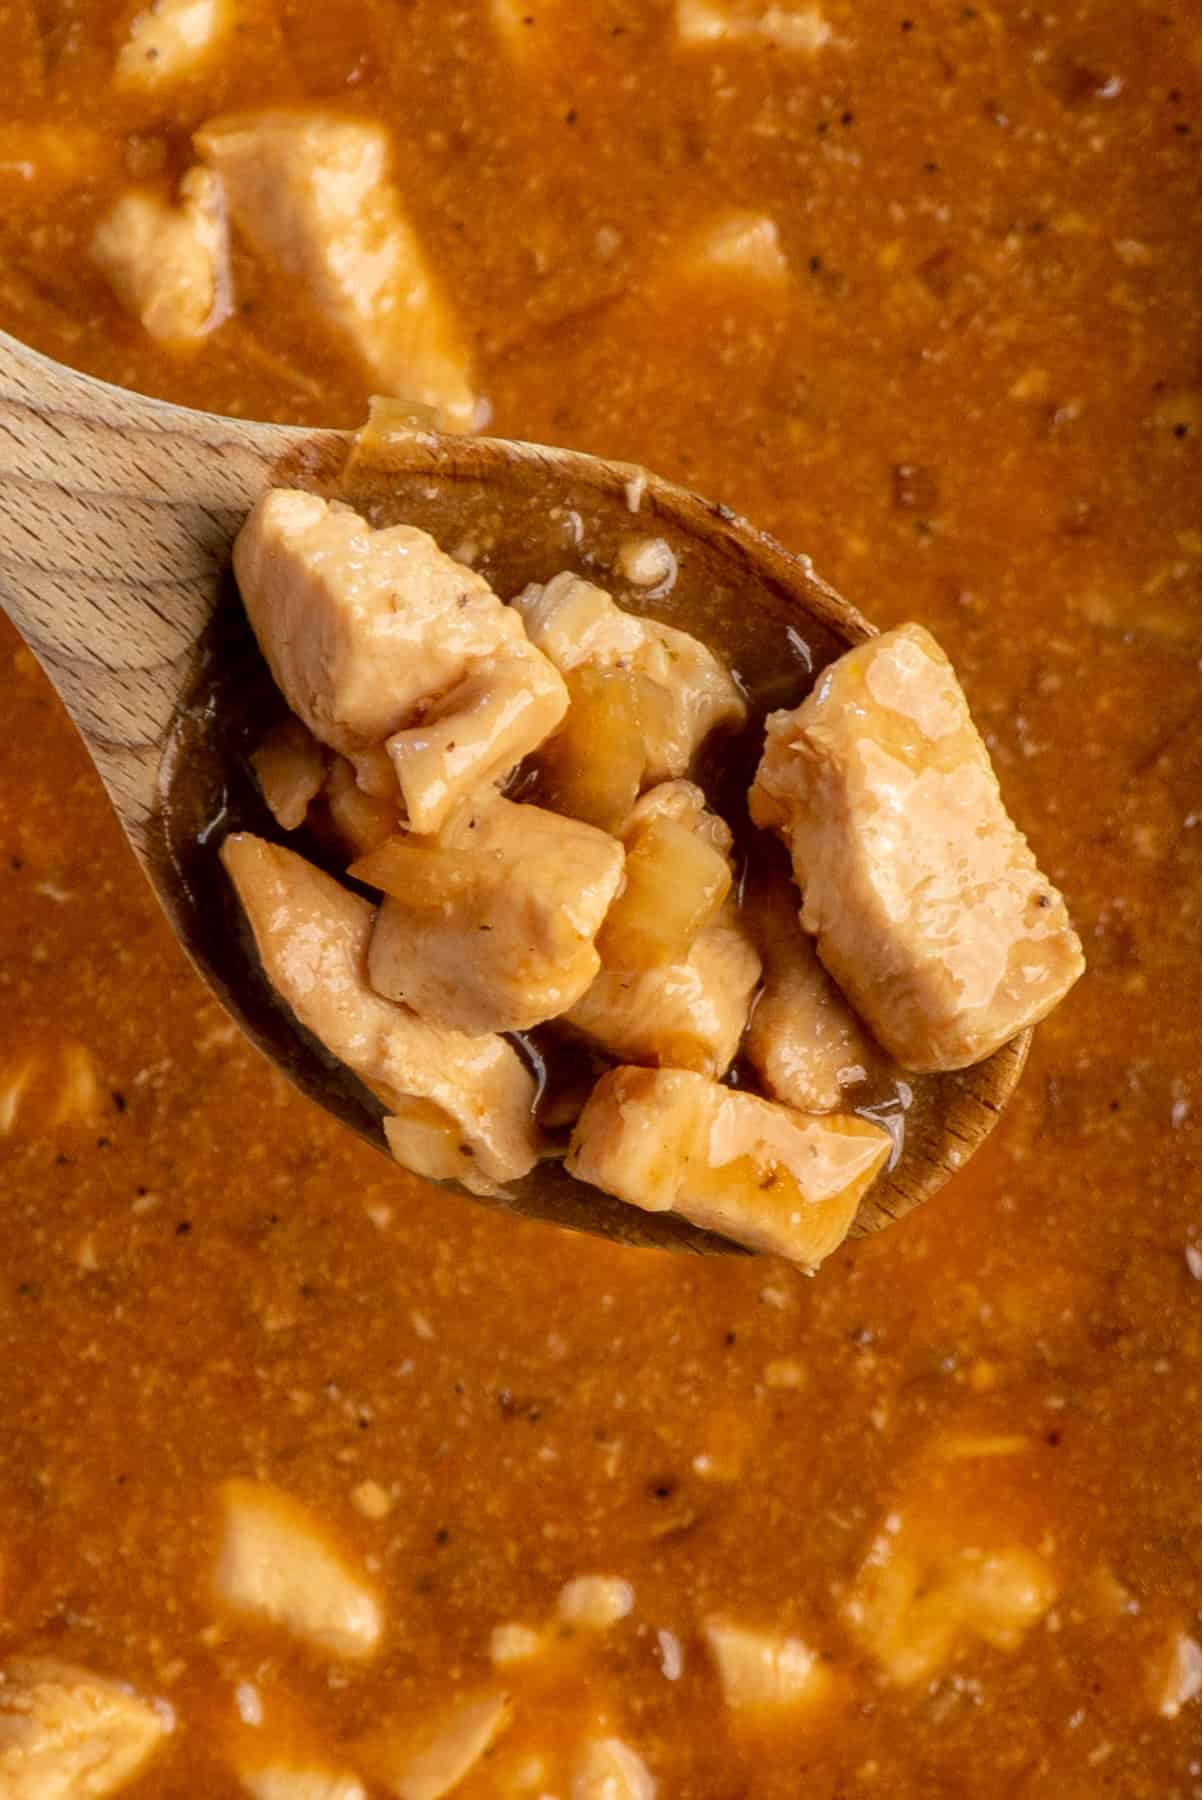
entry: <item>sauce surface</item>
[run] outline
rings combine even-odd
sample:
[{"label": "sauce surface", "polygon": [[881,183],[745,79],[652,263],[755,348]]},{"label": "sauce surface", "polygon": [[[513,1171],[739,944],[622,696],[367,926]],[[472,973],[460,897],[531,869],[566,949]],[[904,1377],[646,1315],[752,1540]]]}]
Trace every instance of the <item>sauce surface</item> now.
[{"label": "sauce surface", "polygon": [[[459,1789],[466,1799],[513,1792],[521,1756],[564,1757],[601,1716],[680,1800],[813,1795],[1163,1796],[1202,1793],[1202,1704],[1179,1674],[1202,1635],[1202,1222],[1198,1019],[1202,1009],[1202,529],[1199,522],[1202,19],[1196,6],[829,5],[830,40],[813,52],[677,45],[663,4],[531,5],[520,57],[482,4],[243,5],[235,48],[170,93],[116,94],[111,71],[133,9],[85,0],[47,11],[0,0],[0,327],[105,378],[214,410],[317,424],[358,424],[371,384],[302,293],[235,248],[235,314],[190,355],[159,349],[120,308],[86,254],[97,218],[130,182],[167,185],[188,165],[190,133],[218,112],[297,101],[386,122],[399,190],[469,343],[495,431],[640,461],[739,509],[798,549],[880,625],[921,618],[954,658],[1015,815],[1071,907],[1091,969],[1038,1039],[1013,1113],[957,1184],[894,1232],[840,1250],[814,1283],[766,1261],[630,1252],[498,1216],[408,1179],[298,1098],[241,1041],[186,967],[133,866],[73,732],[7,624],[0,783],[0,1653],[60,1656],[171,1702],[177,1730],[129,1792],[140,1800],[231,1800],[240,1790],[228,1746],[254,1690],[270,1733],[294,1713],[339,1767],[369,1731],[489,1682],[492,1629],[549,1620],[564,1582],[594,1572],[628,1581],[634,1608],[607,1632],[561,1639],[532,1674],[513,1674],[514,1724]],[[376,1656],[342,1663],[226,1615],[211,1594],[221,1482],[263,1478],[307,1504],[377,1587],[387,1620]],[[713,1614],[806,1643],[834,1676],[820,1703],[776,1716],[725,1707],[701,1625]],[[775,220],[789,280],[681,279],[675,248],[734,208]],[[1025,1583],[1022,1629],[964,1599],[964,1572],[1008,1558]],[[872,1556],[914,1577],[889,1629],[873,1624]]]}]

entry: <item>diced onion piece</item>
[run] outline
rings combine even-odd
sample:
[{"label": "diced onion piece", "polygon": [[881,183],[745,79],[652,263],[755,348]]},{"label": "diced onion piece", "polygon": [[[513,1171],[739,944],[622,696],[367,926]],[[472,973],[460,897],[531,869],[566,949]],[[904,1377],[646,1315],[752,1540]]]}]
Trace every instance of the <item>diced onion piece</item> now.
[{"label": "diced onion piece", "polygon": [[626,887],[611,907],[597,942],[604,966],[611,969],[639,969],[686,960],[698,934],[716,918],[731,886],[731,872],[726,857],[703,837],[672,818],[653,817],[628,846],[625,868]]},{"label": "diced onion piece", "polygon": [[359,784],[352,763],[340,756],[335,759],[327,778],[324,793],[331,822],[348,853],[363,858],[397,830],[401,811],[400,795],[393,782],[394,798],[377,797],[366,792]]},{"label": "diced onion piece", "polygon": [[644,774],[646,755],[639,685],[629,670],[584,664],[565,673],[571,703],[564,723],[542,752],[546,801],[554,809],[611,832],[621,826],[637,798]]}]

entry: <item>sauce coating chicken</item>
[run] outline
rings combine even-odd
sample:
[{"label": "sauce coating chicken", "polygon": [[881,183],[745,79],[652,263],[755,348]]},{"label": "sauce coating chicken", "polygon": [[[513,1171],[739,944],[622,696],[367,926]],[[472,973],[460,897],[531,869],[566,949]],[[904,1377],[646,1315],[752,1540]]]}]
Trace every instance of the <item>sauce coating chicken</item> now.
[{"label": "sauce coating chicken", "polygon": [[433,1024],[376,993],[367,979],[367,953],[376,912],[370,905],[294,853],[247,834],[233,834],[222,846],[222,859],[249,920],[268,980],[304,1025],[384,1102],[394,1116],[384,1127],[401,1160],[432,1179],[457,1179],[474,1192],[493,1193],[499,1184],[529,1172],[540,1150],[533,1125],[534,1081],[514,1049],[499,1036],[468,1037]]},{"label": "sauce coating chicken", "polygon": [[525,1030],[568,1009],[590,985],[602,965],[594,941],[623,877],[623,850],[616,840],[591,826],[531,805],[518,805],[488,790],[460,809],[435,838],[388,841],[351,870],[358,878],[386,889],[367,955],[369,976],[378,993],[405,1002],[430,1021],[471,1034]]},{"label": "sauce coating chicken", "polygon": [[477,403],[471,384],[468,360],[453,321],[429,273],[421,247],[390,176],[391,156],[388,133],[382,126],[322,112],[278,110],[210,119],[194,139],[198,151],[220,177],[232,218],[258,255],[303,286],[327,320],[360,356],[378,390],[432,409],[442,430],[467,431],[476,423]]},{"label": "sauce coating chicken", "polygon": [[981,1060],[1053,1009],[1084,969],[1083,956],[1060,895],[1040,872],[1025,839],[1006,813],[994,771],[951,665],[928,631],[910,623],[866,642],[829,665],[798,709],[768,716],[765,749],[748,801],[755,824],[776,829],[789,848],[803,900],[802,925],[815,936],[820,959],[880,1041],[905,1069],[920,1071],[954,1070]]},{"label": "sauce coating chicken", "polygon": [[[552,731],[567,710],[567,694],[557,670],[528,642],[520,619],[475,572],[445,555],[426,533],[403,524],[376,531],[350,509],[297,490],[271,490],[254,507],[235,544],[234,565],[242,597],[260,645],[289,706],[320,740],[360,762],[360,784],[377,793],[396,778],[413,830],[436,831],[461,797],[503,775]],[[394,773],[379,752],[385,745]]]},{"label": "sauce coating chicken", "polygon": [[874,1049],[867,1033],[820,962],[812,942],[800,928],[797,891],[786,879],[761,874],[748,880],[743,897],[743,914],[763,963],[764,981],[745,1034],[744,1049],[770,1096],[805,1113],[836,1111],[845,1099],[845,1091],[865,1081],[874,1060]]},{"label": "sauce coating chicken", "polygon": [[16,1660],[0,1670],[0,1795],[7,1800],[100,1800],[124,1787],[144,1768],[171,1730],[171,1713],[158,1708],[121,1685],[57,1661],[33,1658]]},{"label": "sauce coating chicken", "polygon": [[210,171],[200,167],[190,170],[180,183],[177,205],[150,189],[131,189],[121,195],[99,222],[91,239],[90,254],[118,298],[151,337],[176,350],[193,346],[224,320],[230,308],[227,231],[220,187]]},{"label": "sauce coating chicken", "polygon": [[880,1127],[853,1115],[806,1116],[680,1069],[650,1070],[630,1067],[613,1070],[598,1083],[575,1128],[567,1160],[569,1172],[646,1211],[673,1211],[752,1248],[784,1256],[812,1270],[845,1239],[863,1194],[889,1155],[892,1140]]}]

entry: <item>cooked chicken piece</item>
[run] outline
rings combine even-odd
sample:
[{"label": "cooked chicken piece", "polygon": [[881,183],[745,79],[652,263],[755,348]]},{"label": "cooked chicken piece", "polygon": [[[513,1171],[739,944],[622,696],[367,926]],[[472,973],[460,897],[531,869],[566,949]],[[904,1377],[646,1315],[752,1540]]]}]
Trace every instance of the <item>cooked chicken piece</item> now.
[{"label": "cooked chicken piece", "polygon": [[198,150],[220,176],[234,221],[256,252],[311,296],[332,327],[346,336],[381,391],[432,409],[443,429],[462,432],[473,428],[477,411],[466,353],[453,321],[429,274],[421,248],[391,178],[388,134],[381,126],[322,112],[278,110],[228,116],[209,121],[194,137]]},{"label": "cooked chicken piece", "polygon": [[676,0],[676,24],[678,41],[685,46],[708,45],[723,47],[740,44],[812,52],[829,42],[832,33],[817,6],[772,4],[769,0]]},{"label": "cooked chicken piece", "polygon": [[686,1071],[619,1068],[602,1078],[576,1126],[565,1166],[573,1175],[647,1211],[673,1211],[752,1248],[778,1254],[812,1270],[845,1239],[861,1199],[889,1155],[892,1140],[882,1128],[849,1114],[808,1117]]},{"label": "cooked chicken piece", "polygon": [[294,830],[304,822],[310,804],[321,790],[326,780],[326,758],[319,743],[299,720],[291,715],[273,729],[251,757],[251,764],[268,808],[282,829]]},{"label": "cooked chicken piece", "polygon": [[846,1090],[865,1080],[878,1052],[833,981],[821,965],[811,939],[800,928],[797,891],[786,879],[765,875],[748,880],[743,893],[743,916],[763,963],[764,983],[753,1010],[744,1041],[745,1053],[760,1075],[770,1096],[805,1113],[836,1111],[844,1102]]},{"label": "cooked chicken piece", "polygon": [[[610,966],[601,940],[603,968],[585,995],[563,1016],[570,1027],[624,1060],[682,1068],[717,1076],[724,1074],[736,1054],[760,972],[760,963],[734,899],[726,899],[713,922],[700,929],[684,959],[638,970]],[[690,831],[704,848],[728,858],[732,838],[726,823],[706,809],[703,791],[689,782],[660,783],[640,800],[628,817],[624,835],[632,842],[659,823]],[[650,941],[655,935],[656,896],[648,890],[641,901],[650,912],[643,935]],[[687,894],[675,896],[670,906],[678,926],[686,913],[697,910]],[[618,938],[619,950],[636,922],[627,906],[624,931]]]},{"label": "cooked chicken piece", "polygon": [[[234,570],[256,636],[290,707],[320,740],[377,770],[379,746],[386,743],[414,830],[436,831],[460,797],[503,775],[557,726],[569,703],[563,681],[550,662],[529,645],[519,616],[499,600],[481,577],[444,554],[425,532],[403,525],[376,530],[348,508],[297,490],[272,490],[259,500],[234,544]],[[378,788],[376,780],[360,771],[361,784]]]},{"label": "cooked chicken piece", "polygon": [[363,1762],[396,1800],[440,1800],[455,1789],[481,1760],[510,1721],[512,1710],[508,1695],[497,1691],[488,1691],[459,1700],[450,1709],[416,1727],[386,1727],[363,1747]]},{"label": "cooked chicken piece", "polygon": [[572,1775],[570,1800],[655,1800],[657,1785],[646,1765],[634,1749],[617,1737],[591,1738],[581,1748]]},{"label": "cooked chicken piece", "polygon": [[798,1638],[751,1628],[717,1616],[706,1618],[701,1628],[722,1685],[725,1704],[734,1709],[791,1709],[814,1706],[829,1697],[834,1681],[828,1666]]},{"label": "cooked chicken piece", "polygon": [[965,1639],[976,1638],[1000,1650],[1016,1650],[1030,1627],[1046,1613],[1056,1596],[1056,1586],[1044,1561],[1030,1550],[1013,1548],[984,1552],[950,1545],[938,1555],[914,1556],[884,1531],[876,1540],[859,1575],[847,1613],[852,1628],[894,1682],[904,1685],[931,1680],[949,1664]]},{"label": "cooked chicken piece", "polygon": [[888,1510],[855,1578],[844,1611],[851,1630],[893,1682],[904,1685],[930,1681],[944,1674],[959,1654],[979,1641],[1001,1651],[1014,1651],[1056,1600],[1059,1584],[1042,1548],[1055,1521],[1030,1439],[956,1429],[938,1434],[920,1449],[891,1496]]},{"label": "cooked chicken piece", "polygon": [[240,1768],[238,1772],[241,1784],[252,1800],[367,1800],[367,1790],[356,1776],[315,1767],[304,1767],[281,1763],[268,1763],[260,1766]]},{"label": "cooked chicken piece", "polygon": [[459,802],[492,782],[497,782],[554,730],[567,710],[569,693],[553,665],[529,642],[520,637],[495,656],[471,668],[459,685],[434,703],[420,723],[393,734],[387,741],[412,830],[436,832]]},{"label": "cooked chicken piece", "polygon": [[119,196],[91,235],[90,254],[120,301],[158,342],[183,347],[197,342],[219,325],[229,311],[228,245],[220,187],[209,170],[194,168],[181,180],[177,206],[152,190],[132,189]]},{"label": "cooked chicken piece", "polygon": [[733,846],[733,835],[725,819],[708,808],[704,792],[697,784],[686,780],[672,780],[659,783],[643,795],[631,810],[623,826],[623,841],[631,841],[639,832],[657,820],[670,820],[683,826],[729,861]]},{"label": "cooked chicken piece", "polygon": [[645,758],[642,786],[685,775],[696,752],[716,726],[742,724],[747,709],[728,671],[705,645],[685,632],[621,610],[603,590],[566,571],[544,586],[531,585],[512,602],[525,621],[529,638],[565,674],[584,668],[629,670],[641,680]]},{"label": "cooked chicken piece", "polygon": [[156,1707],[116,1683],[51,1659],[15,1660],[0,1669],[0,1797],[10,1800],[101,1800],[123,1788],[142,1771],[173,1726],[170,1709]]},{"label": "cooked chicken piece", "polygon": [[790,269],[780,245],[779,234],[775,221],[766,215],[743,212],[723,214],[692,240],[674,266],[674,276],[732,275],[773,286],[782,286],[790,280]]},{"label": "cooked chicken piece", "polygon": [[386,892],[369,948],[368,974],[377,992],[406,1004],[430,1022],[472,1034],[523,1030],[563,1012],[585,993],[602,965],[594,941],[623,878],[622,845],[591,826],[488,792],[457,810],[440,834],[424,839],[392,839],[351,868],[353,876]]},{"label": "cooked chicken piece", "polygon": [[721,1076],[735,1058],[760,973],[760,963],[734,901],[727,901],[717,920],[698,936],[686,960],[640,971],[603,969],[584,996],[562,1016],[566,1024],[592,1042],[626,1060]]},{"label": "cooked chicken piece", "polygon": [[244,833],[227,838],[220,853],[250,922],[268,980],[301,1022],[398,1116],[385,1125],[395,1155],[402,1150],[429,1158],[425,1164],[401,1153],[397,1159],[432,1179],[457,1179],[474,1192],[495,1193],[497,1185],[526,1174],[538,1158],[539,1144],[533,1121],[535,1082],[515,1050],[500,1037],[471,1038],[429,1024],[407,1009],[377,995],[367,979],[367,955],[376,910],[292,852]]},{"label": "cooked chicken piece", "polygon": [[634,1607],[634,1591],[629,1582],[614,1576],[585,1575],[574,1578],[563,1585],[557,1598],[556,1609],[561,1624],[580,1630],[605,1631],[629,1615]]},{"label": "cooked chicken piece", "polygon": [[364,1576],[355,1570],[312,1515],[296,1499],[265,1483],[233,1478],[223,1483],[219,1492],[222,1520],[220,1547],[213,1577],[214,1595],[229,1608],[272,1624],[334,1656],[361,1660],[377,1650],[383,1627],[379,1602]]},{"label": "cooked chicken piece", "polygon": [[115,81],[119,89],[157,89],[188,78],[200,71],[232,29],[234,21],[233,0],[150,0],[150,4],[134,16],[116,60]]},{"label": "cooked chicken piece", "polygon": [[749,798],[754,822],[777,830],[788,845],[803,898],[802,925],[815,936],[821,960],[883,1046],[908,1070],[952,1070],[981,1060],[1053,1008],[1083,970],[1082,952],[1061,897],[1040,872],[1028,845],[1004,809],[994,771],[953,670],[935,641],[918,625],[905,625],[857,647],[829,666],[800,708],[769,715],[765,750]]}]

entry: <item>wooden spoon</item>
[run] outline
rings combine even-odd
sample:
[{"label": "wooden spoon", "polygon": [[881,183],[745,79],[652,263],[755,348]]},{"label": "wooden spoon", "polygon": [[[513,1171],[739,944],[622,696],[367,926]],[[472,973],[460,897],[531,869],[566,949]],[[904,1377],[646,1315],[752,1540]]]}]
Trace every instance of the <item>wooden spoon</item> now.
[{"label": "wooden spoon", "polygon": [[[249,633],[229,572],[230,544],[255,498],[270,485],[302,486],[344,498],[379,523],[404,518],[430,529],[449,550],[472,540],[481,569],[504,595],[590,554],[609,561],[622,537],[651,530],[669,539],[709,610],[689,624],[760,682],[781,681],[774,704],[796,704],[814,671],[875,629],[815,575],[807,559],[790,553],[732,513],[631,466],[522,443],[442,436],[409,428],[364,437],[241,421],[174,407],[76,374],[0,334],[0,600],[50,678],[83,738],[131,844],[187,954],[241,1028],[301,1089],[381,1149],[380,1106],[292,1020],[267,986],[214,851],[228,826],[273,831],[246,771],[246,756],[279,703]],[[1014,1090],[1027,1054],[1029,1031],[975,1068],[926,1080],[907,1120],[902,1154],[867,1196],[853,1230],[859,1234],[886,1227],[934,1194],[987,1137]],[[511,1210],[632,1244],[729,1251],[735,1247],[668,1215],[647,1214],[581,1186],[548,1162],[511,1188]]]}]

